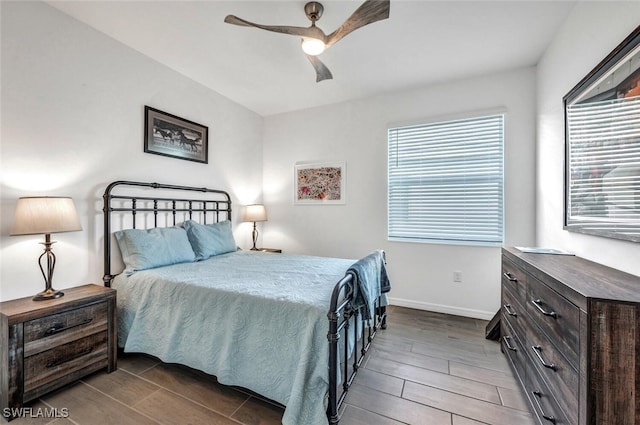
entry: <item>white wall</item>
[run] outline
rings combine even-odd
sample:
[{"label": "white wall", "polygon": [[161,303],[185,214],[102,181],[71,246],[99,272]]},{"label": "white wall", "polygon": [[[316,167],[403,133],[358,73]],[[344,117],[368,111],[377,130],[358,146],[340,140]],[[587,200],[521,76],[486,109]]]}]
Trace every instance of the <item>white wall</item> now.
[{"label": "white wall", "polygon": [[[499,309],[500,265],[500,248],[394,242],[387,241],[387,146],[386,131],[389,124],[450,117],[503,108],[506,112],[505,184],[506,224],[506,245],[531,245],[535,237],[534,173],[535,169],[535,69],[528,68],[505,73],[464,80],[366,99],[267,117],[264,122],[264,200],[268,209],[269,221],[264,224],[264,245],[282,248],[287,252],[351,258],[359,258],[380,247],[386,251],[393,287],[391,295],[394,304],[488,319]],[[347,160],[347,201],[345,205],[323,206],[293,206],[293,168],[296,161]],[[463,283],[452,283],[453,271],[463,271]]]},{"label": "white wall", "polygon": [[[74,197],[82,220],[84,231],[55,235],[58,260],[54,283],[59,289],[101,280],[101,195],[107,182],[117,179],[155,180],[230,189],[236,205],[258,201],[263,186],[270,221],[261,225],[265,246],[282,247],[285,251],[357,258],[376,248],[386,249],[394,285],[392,294],[395,303],[485,318],[498,309],[499,249],[391,242],[386,241],[386,125],[504,107],[507,112],[506,180],[506,245],[540,245],[572,250],[579,255],[640,275],[639,244],[566,232],[562,229],[564,140],[562,97],[640,23],[640,2],[579,2],[536,69],[519,70],[266,118],[261,117],[40,2],[0,2],[2,25],[0,179],[0,301],[34,294],[43,288],[42,278],[35,262],[41,251],[40,236],[8,236],[17,197],[31,195],[66,195]],[[142,153],[143,108],[146,104],[210,126],[210,157],[207,165]],[[347,204],[342,206],[293,206],[293,165],[298,160],[347,160]],[[236,207],[236,237],[241,246],[250,246],[250,227],[238,224]],[[452,284],[452,271],[463,271],[463,284]]]},{"label": "white wall", "polygon": [[569,250],[584,257],[640,276],[640,244],[563,231],[563,182],[564,144],[563,97],[608,54],[640,24],[640,2],[578,2],[570,15],[541,60],[537,69],[537,134],[537,245]]},{"label": "white wall", "polygon": [[[54,235],[57,261],[53,287],[60,289],[91,282],[102,284],[102,193],[109,182],[120,179],[164,182],[224,189],[230,191],[236,206],[260,200],[262,186],[262,118],[216,93],[40,2],[2,2],[2,7],[1,132],[0,301],[36,294],[45,287],[36,261],[42,250],[42,236],[9,236],[17,197],[31,195],[70,196],[74,197],[84,231]],[[144,105],[149,105],[199,123],[209,127],[209,165],[143,153]],[[240,208],[235,208],[236,238],[241,246],[250,247],[250,229],[247,224],[238,225]]]}]

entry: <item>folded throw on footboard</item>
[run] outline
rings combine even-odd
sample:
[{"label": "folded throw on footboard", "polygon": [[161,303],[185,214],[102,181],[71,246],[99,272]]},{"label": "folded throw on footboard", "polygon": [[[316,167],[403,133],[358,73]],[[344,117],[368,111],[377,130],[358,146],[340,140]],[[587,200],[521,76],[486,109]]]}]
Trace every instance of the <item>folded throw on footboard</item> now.
[{"label": "folded throw on footboard", "polygon": [[[368,320],[373,318],[375,311],[375,303],[380,293],[386,293],[390,291],[391,287],[386,268],[385,259],[383,251],[378,250],[359,260],[348,269],[347,273],[353,275],[354,280],[355,302],[354,308],[359,308],[364,307],[364,318]],[[382,297],[385,306],[386,304],[386,297]]]}]

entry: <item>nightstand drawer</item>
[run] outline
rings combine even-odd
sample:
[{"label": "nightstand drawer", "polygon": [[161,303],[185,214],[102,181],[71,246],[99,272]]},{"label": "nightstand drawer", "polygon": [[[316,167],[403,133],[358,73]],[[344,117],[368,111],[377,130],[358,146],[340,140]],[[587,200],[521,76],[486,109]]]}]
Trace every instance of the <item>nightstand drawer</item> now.
[{"label": "nightstand drawer", "polygon": [[96,363],[100,363],[102,368],[108,366],[108,332],[104,331],[51,349],[29,357],[24,358],[24,389],[25,393],[56,380],[70,375],[74,372]]},{"label": "nightstand drawer", "polygon": [[49,349],[55,346],[67,343],[97,332],[106,331],[108,326],[108,306],[106,301],[94,304],[29,321],[24,323],[24,342],[25,358]]}]

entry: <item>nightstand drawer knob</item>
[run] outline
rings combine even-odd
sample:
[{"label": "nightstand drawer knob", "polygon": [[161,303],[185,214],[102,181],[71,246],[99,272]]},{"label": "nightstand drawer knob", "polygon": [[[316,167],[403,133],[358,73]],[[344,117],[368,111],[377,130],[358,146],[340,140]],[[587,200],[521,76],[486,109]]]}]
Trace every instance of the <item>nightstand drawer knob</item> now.
[{"label": "nightstand drawer knob", "polygon": [[80,322],[70,326],[65,326],[61,323],[55,323],[52,327],[48,329],[44,332],[44,336],[50,336],[76,327],[83,326],[92,322],[94,318],[88,318]]},{"label": "nightstand drawer knob", "polygon": [[57,360],[52,360],[46,363],[46,367],[49,368],[55,367],[89,354],[93,349],[93,347],[87,347],[72,356]]}]

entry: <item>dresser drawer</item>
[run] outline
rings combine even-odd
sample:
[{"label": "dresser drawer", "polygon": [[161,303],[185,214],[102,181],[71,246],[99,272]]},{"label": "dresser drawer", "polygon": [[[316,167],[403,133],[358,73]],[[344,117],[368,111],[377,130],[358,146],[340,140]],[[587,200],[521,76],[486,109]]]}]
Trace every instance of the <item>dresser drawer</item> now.
[{"label": "dresser drawer", "polygon": [[535,278],[529,276],[528,281],[526,309],[533,322],[537,324],[548,337],[564,354],[571,364],[577,368],[579,364],[578,356],[580,331],[579,318],[579,308]]},{"label": "dresser drawer", "polygon": [[563,410],[568,419],[573,423],[578,423],[579,391],[579,373],[537,327],[533,324],[527,327],[526,348],[528,350],[537,374],[541,376],[553,391],[556,401]]},{"label": "dresser drawer", "polygon": [[93,304],[32,320],[24,323],[24,341],[25,357],[34,355],[58,345],[64,344],[97,332],[106,331],[108,326],[108,306],[106,302]]},{"label": "dresser drawer", "polygon": [[527,376],[527,382],[526,387],[527,395],[531,401],[531,404],[535,414],[538,418],[540,424],[547,425],[577,425],[577,423],[569,421],[555,399],[552,393],[544,382],[533,369],[529,369]]},{"label": "dresser drawer", "polygon": [[525,305],[526,295],[526,284],[527,280],[524,272],[503,256],[502,259],[502,286],[507,288],[512,291],[518,301],[523,305]]},{"label": "dresser drawer", "polygon": [[502,314],[501,332],[502,336],[501,338],[502,350],[512,365],[513,368],[516,372],[521,382],[525,382],[526,376],[526,370],[528,359],[522,343],[518,337],[515,334],[508,321],[504,320],[506,315]]},{"label": "dresser drawer", "polygon": [[508,321],[513,330],[514,334],[518,335],[524,342],[525,334],[525,324],[527,321],[525,308],[516,299],[515,295],[503,285],[502,288],[502,312],[504,320]]},{"label": "dresser drawer", "polygon": [[96,363],[101,363],[105,368],[108,364],[108,331],[103,331],[50,349],[24,359],[24,388],[25,394],[35,388],[46,385],[60,378],[66,377],[76,371]]}]

